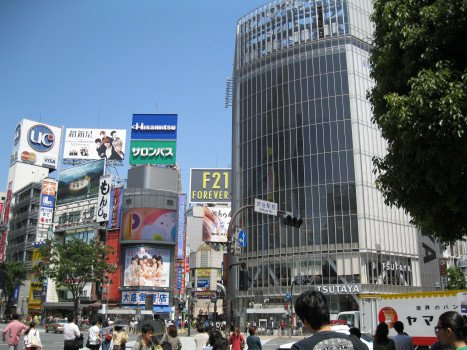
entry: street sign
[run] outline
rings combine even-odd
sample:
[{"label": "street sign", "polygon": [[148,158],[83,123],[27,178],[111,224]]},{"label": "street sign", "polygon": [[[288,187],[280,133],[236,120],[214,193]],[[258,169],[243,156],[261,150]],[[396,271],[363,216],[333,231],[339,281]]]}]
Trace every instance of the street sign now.
[{"label": "street sign", "polygon": [[291,295],[292,294],[288,293],[287,292],[286,297],[288,300],[291,299]]},{"label": "street sign", "polygon": [[238,239],[240,247],[242,247],[242,248],[246,246],[247,236],[245,231],[241,230],[239,233]]},{"label": "street sign", "polygon": [[277,203],[266,201],[259,199],[255,198],[255,202],[254,211],[257,212],[270,215],[277,216]]}]

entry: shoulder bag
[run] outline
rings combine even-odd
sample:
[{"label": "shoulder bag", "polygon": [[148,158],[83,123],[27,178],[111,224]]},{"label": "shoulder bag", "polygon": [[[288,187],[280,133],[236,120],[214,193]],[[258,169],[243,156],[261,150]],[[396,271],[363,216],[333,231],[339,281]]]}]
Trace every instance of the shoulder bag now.
[{"label": "shoulder bag", "polygon": [[31,344],[30,346],[34,348],[40,348],[42,347],[41,343],[37,337],[37,330],[35,330],[35,332],[31,337]]},{"label": "shoulder bag", "polygon": [[109,342],[112,340],[112,334],[109,333],[109,329],[108,327],[106,328],[105,339],[108,343]]}]

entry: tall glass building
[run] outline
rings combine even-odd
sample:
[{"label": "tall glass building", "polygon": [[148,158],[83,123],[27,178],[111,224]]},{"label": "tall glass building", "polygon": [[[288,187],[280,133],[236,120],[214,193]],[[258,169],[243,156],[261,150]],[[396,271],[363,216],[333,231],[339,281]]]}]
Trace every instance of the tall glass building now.
[{"label": "tall glass building", "polygon": [[237,291],[232,310],[244,320],[284,316],[284,297],[289,293],[296,295],[313,287],[328,295],[332,313],[357,309],[359,294],[420,291],[421,287],[420,253],[422,249],[420,232],[409,223],[409,219],[402,210],[388,207],[375,186],[372,157],[385,154],[385,143],[371,119],[373,115],[365,94],[371,85],[368,60],[372,33],[370,0],[277,1],[269,3],[240,18],[237,25],[233,78],[233,212],[241,206],[254,203],[255,198],[277,203],[280,210],[293,212],[305,220],[300,229],[283,225],[279,217],[261,214],[248,209],[242,212],[242,226],[249,236],[239,262],[246,262],[252,281],[248,291]]}]

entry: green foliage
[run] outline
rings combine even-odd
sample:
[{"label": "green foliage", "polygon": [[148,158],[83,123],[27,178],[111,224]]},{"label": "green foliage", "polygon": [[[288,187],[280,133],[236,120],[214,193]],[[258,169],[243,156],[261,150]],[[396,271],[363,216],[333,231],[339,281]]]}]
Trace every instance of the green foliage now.
[{"label": "green foliage", "polygon": [[4,290],[5,300],[10,301],[13,296],[16,285],[24,285],[24,281],[26,280],[27,276],[27,269],[24,262],[2,262],[0,265],[0,270],[6,271],[7,275],[6,276],[6,289]]},{"label": "green foliage", "polygon": [[456,267],[446,268],[447,285],[447,289],[450,290],[458,290],[465,289],[465,278],[464,274],[460,268]]},{"label": "green foliage", "polygon": [[388,154],[382,158],[373,158],[378,188],[383,194],[386,204],[403,208],[413,218],[412,223],[422,228],[422,233],[433,235],[448,244],[466,236],[467,198],[467,119],[467,18],[466,14],[467,0],[438,1],[428,0],[374,0],[374,12],[371,18],[375,24],[374,45],[370,55],[371,75],[376,82],[368,95],[373,107],[374,119],[387,142]]},{"label": "green foliage", "polygon": [[107,283],[107,274],[115,272],[117,267],[108,263],[108,255],[114,252],[113,248],[109,246],[104,246],[100,243],[93,240],[87,243],[70,235],[65,235],[64,239],[59,241],[52,240],[48,240],[37,250],[42,259],[37,265],[33,267],[33,272],[40,281],[44,281],[48,277],[55,281],[57,287],[64,287],[69,290],[72,294],[75,305],[75,312],[78,312],[77,307],[80,294],[81,295],[86,284],[97,282]]}]

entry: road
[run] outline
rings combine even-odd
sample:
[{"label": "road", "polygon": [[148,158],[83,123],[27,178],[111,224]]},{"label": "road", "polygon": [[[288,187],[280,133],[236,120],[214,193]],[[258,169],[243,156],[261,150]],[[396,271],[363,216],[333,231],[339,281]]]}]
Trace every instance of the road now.
[{"label": "road", "polygon": [[[43,346],[43,350],[56,350],[63,349],[63,334],[59,333],[57,334],[49,332],[47,334],[44,329],[39,329],[41,341]],[[263,350],[275,350],[279,345],[300,340],[303,337],[297,337],[287,338],[289,337],[280,338],[273,336],[260,336],[263,346]],[[182,350],[195,350],[194,333],[191,337],[183,336],[180,337],[182,344]],[[132,334],[129,337],[129,341],[127,344],[127,349],[131,349],[136,340],[137,336]],[[0,350],[8,350],[8,344],[6,343],[0,342]],[[3,331],[6,325],[4,324],[0,324],[0,331]],[[87,336],[87,332],[83,332],[86,342]],[[20,345],[19,350],[25,348]]]}]

